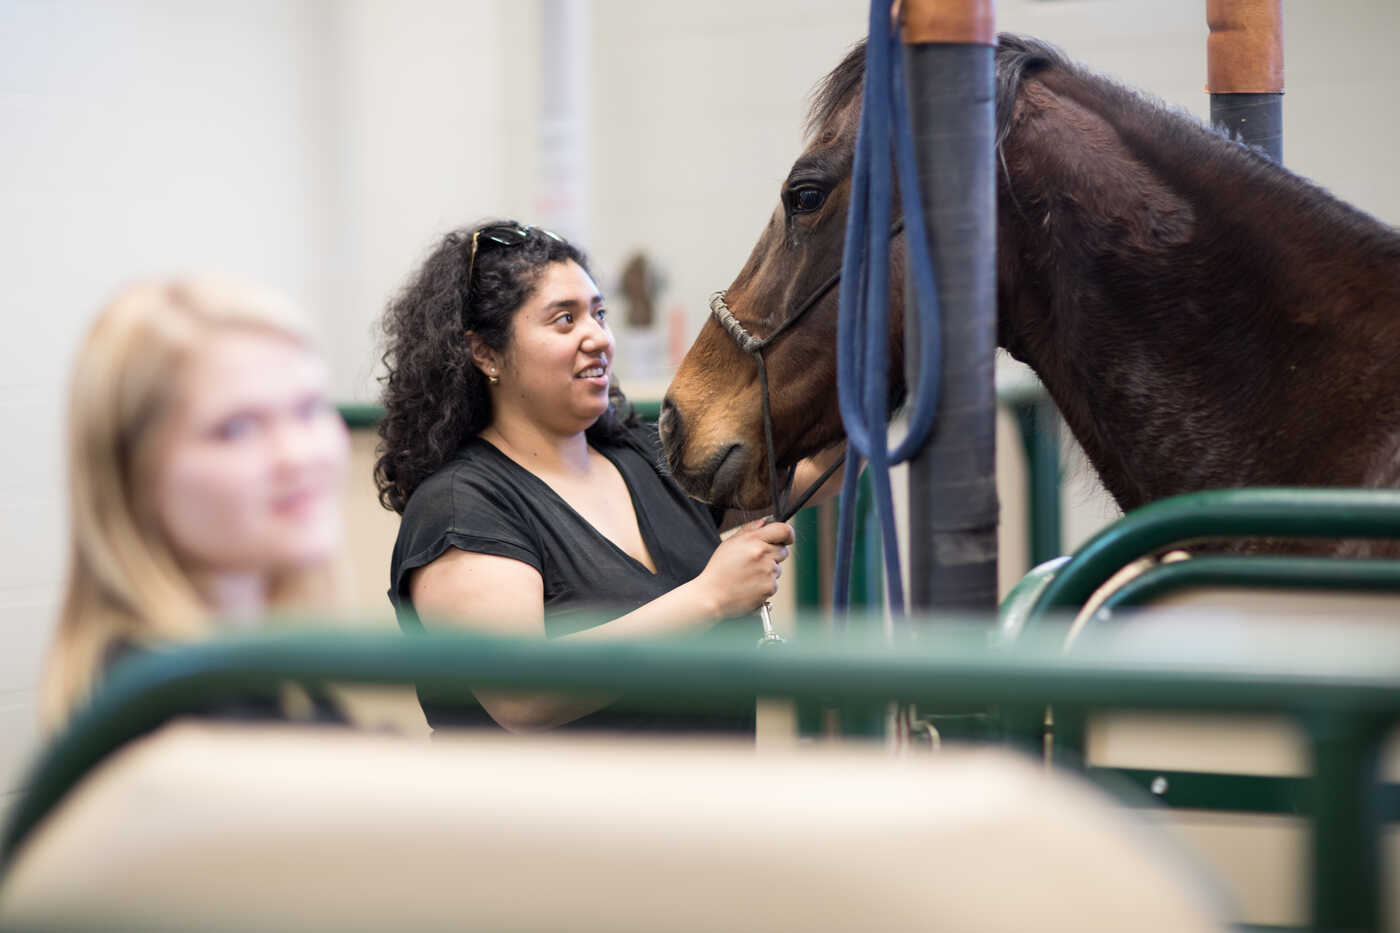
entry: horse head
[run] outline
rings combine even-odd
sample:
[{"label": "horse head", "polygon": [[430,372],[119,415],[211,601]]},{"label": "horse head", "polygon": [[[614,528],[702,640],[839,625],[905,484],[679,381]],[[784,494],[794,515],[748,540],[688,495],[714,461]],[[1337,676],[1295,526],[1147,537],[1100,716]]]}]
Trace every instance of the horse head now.
[{"label": "horse head", "polygon": [[[1202,489],[1260,485],[1392,485],[1400,442],[1400,403],[1395,403],[1393,362],[1400,353],[1400,233],[1217,131],[1074,64],[1052,47],[1024,37],[1001,35],[997,55],[997,343],[1034,368],[1108,490],[1125,510],[1170,495]],[[860,45],[819,86],[808,125],[809,143],[784,182],[779,206],[727,294],[728,307],[745,331],[761,339],[784,325],[839,271],[864,63]],[[673,473],[688,493],[713,503],[750,508],[766,505],[768,470],[756,363],[717,321],[710,320],[680,366],[662,407],[662,438]],[[767,366],[777,471],[843,439],[835,396],[836,294],[833,288],[762,351]],[[903,236],[891,249],[890,411],[903,396]]]},{"label": "horse head", "polygon": [[[785,327],[795,314],[803,317],[762,350],[769,383],[774,448],[780,469],[842,441],[844,436],[836,400],[835,359],[837,296],[834,277],[840,270],[862,83],[864,45],[853,50],[818,89],[808,121],[808,145],[791,168],[781,188],[778,205],[743,267],[723,295],[728,309],[746,332],[760,340]],[[769,504],[768,455],[764,439],[758,365],[714,317],[707,321],[685,357],[664,398],[659,428],[670,469],[686,493],[711,503],[757,509]],[[902,288],[892,288],[891,371],[903,373]],[[902,282],[902,240],[892,245],[894,284]],[[903,396],[902,377],[892,387],[892,402]]]}]

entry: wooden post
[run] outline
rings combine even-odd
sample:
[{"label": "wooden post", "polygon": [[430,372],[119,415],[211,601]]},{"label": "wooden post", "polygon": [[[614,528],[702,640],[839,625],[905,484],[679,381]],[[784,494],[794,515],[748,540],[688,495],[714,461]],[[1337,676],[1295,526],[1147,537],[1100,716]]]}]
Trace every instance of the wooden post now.
[{"label": "wooden post", "polygon": [[1207,88],[1211,97],[1211,122],[1264,152],[1276,162],[1282,163],[1282,96],[1284,87],[1282,17],[1281,0],[1206,0],[1206,15],[1210,32],[1207,42]]}]

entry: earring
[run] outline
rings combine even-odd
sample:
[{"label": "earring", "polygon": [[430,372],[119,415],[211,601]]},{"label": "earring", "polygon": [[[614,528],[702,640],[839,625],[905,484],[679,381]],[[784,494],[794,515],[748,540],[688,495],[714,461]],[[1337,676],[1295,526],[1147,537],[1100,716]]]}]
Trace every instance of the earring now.
[{"label": "earring", "polygon": [[493,370],[488,375],[488,380],[490,384],[495,385],[499,384],[499,379],[497,375]]}]

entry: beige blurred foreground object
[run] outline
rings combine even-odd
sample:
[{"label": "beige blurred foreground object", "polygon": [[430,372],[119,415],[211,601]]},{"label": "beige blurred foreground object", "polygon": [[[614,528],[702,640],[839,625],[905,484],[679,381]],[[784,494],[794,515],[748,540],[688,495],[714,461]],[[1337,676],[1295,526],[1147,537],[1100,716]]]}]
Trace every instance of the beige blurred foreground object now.
[{"label": "beige blurred foreground object", "polygon": [[758,756],[750,746],[657,740],[461,737],[427,743],[313,727],[178,723],[126,748],[84,782],[27,843],[0,890],[0,926],[29,929],[252,930],[790,930],[1162,930],[1174,933],[1222,929],[1220,916],[1186,864],[1146,824],[1096,791],[998,749],[895,759],[873,751],[812,749]]}]

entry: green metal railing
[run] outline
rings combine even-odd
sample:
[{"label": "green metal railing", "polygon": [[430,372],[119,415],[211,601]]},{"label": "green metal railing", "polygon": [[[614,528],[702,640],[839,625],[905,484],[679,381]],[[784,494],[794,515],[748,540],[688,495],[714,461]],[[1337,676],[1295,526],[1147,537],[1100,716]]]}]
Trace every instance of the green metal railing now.
[{"label": "green metal railing", "polygon": [[[1297,646],[1294,654],[1222,667],[1208,647],[1165,664],[1140,650],[1091,642],[1069,655],[1031,635],[1009,645],[990,645],[984,622],[960,631],[951,623],[916,642],[892,647],[861,640],[789,643],[783,650],[756,651],[751,642],[599,644],[491,639],[453,633],[390,635],[281,634],[211,641],[135,658],[116,669],[92,702],[35,763],[4,835],[0,856],[8,862],[26,837],[87,773],[118,747],[181,714],[196,713],[247,695],[272,695],[286,680],[317,686],[329,683],[416,684],[468,702],[469,685],[621,690],[636,704],[704,706],[760,695],[877,706],[896,699],[932,708],[986,706],[1003,709],[1072,708],[1273,712],[1295,717],[1310,738],[1316,770],[1312,778],[1261,786],[1281,795],[1269,806],[1305,814],[1312,819],[1314,922],[1326,929],[1372,929],[1380,913],[1379,826],[1395,790],[1377,785],[1376,756],[1385,728],[1400,719],[1399,636],[1386,638],[1367,630],[1352,655],[1342,657]],[[1327,633],[1330,645],[1349,635],[1343,629]]]},{"label": "green metal railing", "polygon": [[[1115,611],[1144,605],[1181,590],[1206,587],[1220,589],[1276,589],[1310,591],[1400,593],[1400,561],[1369,559],[1321,558],[1263,555],[1249,556],[1201,556],[1190,560],[1159,564],[1148,569],[1109,594],[1091,621],[1105,621]],[[1396,615],[1400,618],[1400,602]]]},{"label": "green metal railing", "polygon": [[1004,597],[999,609],[999,630],[1003,639],[1015,639],[1024,629],[1027,621],[1046,588],[1071,557],[1064,555],[1046,561],[1032,568]]},{"label": "green metal railing", "polygon": [[383,417],[383,407],[377,404],[365,403],[343,403],[337,406],[340,413],[349,428],[353,430],[370,430],[375,428]]},{"label": "green metal railing", "polygon": [[[1314,836],[1315,866],[1342,865],[1356,883],[1322,879],[1314,888],[1314,914],[1339,929],[1367,929],[1377,915],[1376,898],[1356,894],[1379,883],[1376,824],[1400,816],[1400,791],[1376,786],[1373,759],[1378,737],[1394,716],[1314,710],[1297,717],[1310,738],[1316,764],[1314,779],[1139,769],[1085,768],[1087,775],[1111,785],[1135,784],[1168,806],[1260,813],[1311,814],[1318,823]],[[1004,599],[997,638],[1004,644],[1025,634],[1051,636],[1050,620],[1077,610],[1107,579],[1132,560],[1177,545],[1210,538],[1400,538],[1400,491],[1276,488],[1214,491],[1168,499],[1132,513],[1085,544],[1075,555],[1039,565]],[[1192,586],[1279,587],[1400,592],[1400,562],[1269,556],[1209,556],[1153,567],[1112,595],[1095,619],[1102,623],[1117,610],[1146,603],[1170,591]],[[1058,416],[1037,386],[1034,390],[998,392],[1018,422],[1029,463],[1032,510],[1028,550],[1037,559],[1059,552]],[[874,699],[826,689],[817,694],[797,695],[799,727],[805,735],[820,731],[823,707],[839,709],[843,734],[878,735],[886,701],[918,699],[894,690]],[[820,528],[815,509],[797,516],[800,540],[796,555],[799,608],[816,609],[821,599]],[[1088,711],[1132,706],[1124,695],[1102,704],[1063,697],[1054,704],[1056,753],[1081,753]],[[1003,699],[991,720],[1008,739],[1039,749],[1046,705]],[[857,603],[873,609],[880,605],[878,571],[865,580],[871,541],[857,567]],[[798,630],[808,640],[826,624],[806,615]],[[933,709],[965,708],[966,696],[936,702]],[[1340,848],[1357,852],[1355,859],[1336,862],[1333,855]],[[645,417],[657,413],[639,406]],[[1400,655],[1394,672],[1400,679]]]},{"label": "green metal railing", "polygon": [[1400,491],[1377,489],[1263,487],[1191,493],[1162,500],[1130,513],[1086,542],[1054,575],[1027,613],[1026,624],[1031,626],[1047,615],[1077,610],[1114,573],[1137,558],[1174,546],[1201,540],[1263,538],[1400,539]]},{"label": "green metal railing", "polygon": [[[1400,539],[1400,492],[1389,490],[1302,488],[1256,488],[1202,492],[1163,500],[1136,511],[1102,531],[1069,558],[1044,564],[1026,577],[1003,602],[1001,628],[1006,637],[1037,630],[1078,610],[1113,574],[1132,561],[1176,545],[1221,538]],[[1321,713],[1299,717],[1311,744],[1316,771],[1314,779],[1136,769],[1087,768],[1088,774],[1101,780],[1127,780],[1173,807],[1281,814],[1311,813],[1318,822],[1313,842],[1314,871],[1321,871],[1337,846],[1349,846],[1359,853],[1355,861],[1329,870],[1355,872],[1363,886],[1379,883],[1379,822],[1400,817],[1400,792],[1377,786],[1374,757],[1381,736],[1392,721],[1363,715],[1343,721]],[[1090,621],[1102,625],[1118,610],[1143,604],[1184,587],[1278,588],[1400,593],[1400,561],[1336,559],[1294,556],[1208,555],[1152,567],[1111,594]],[[1314,914],[1338,929],[1372,929],[1379,919],[1379,904],[1320,882],[1314,889]],[[1053,731],[1056,755],[1083,758],[1085,724],[1092,705],[1056,704]],[[1041,723],[1034,712],[1006,725],[1033,743],[1041,734]],[[1400,654],[1395,654],[1393,676],[1400,683]],[[1365,821],[1371,828],[1364,833],[1356,827]]]}]

